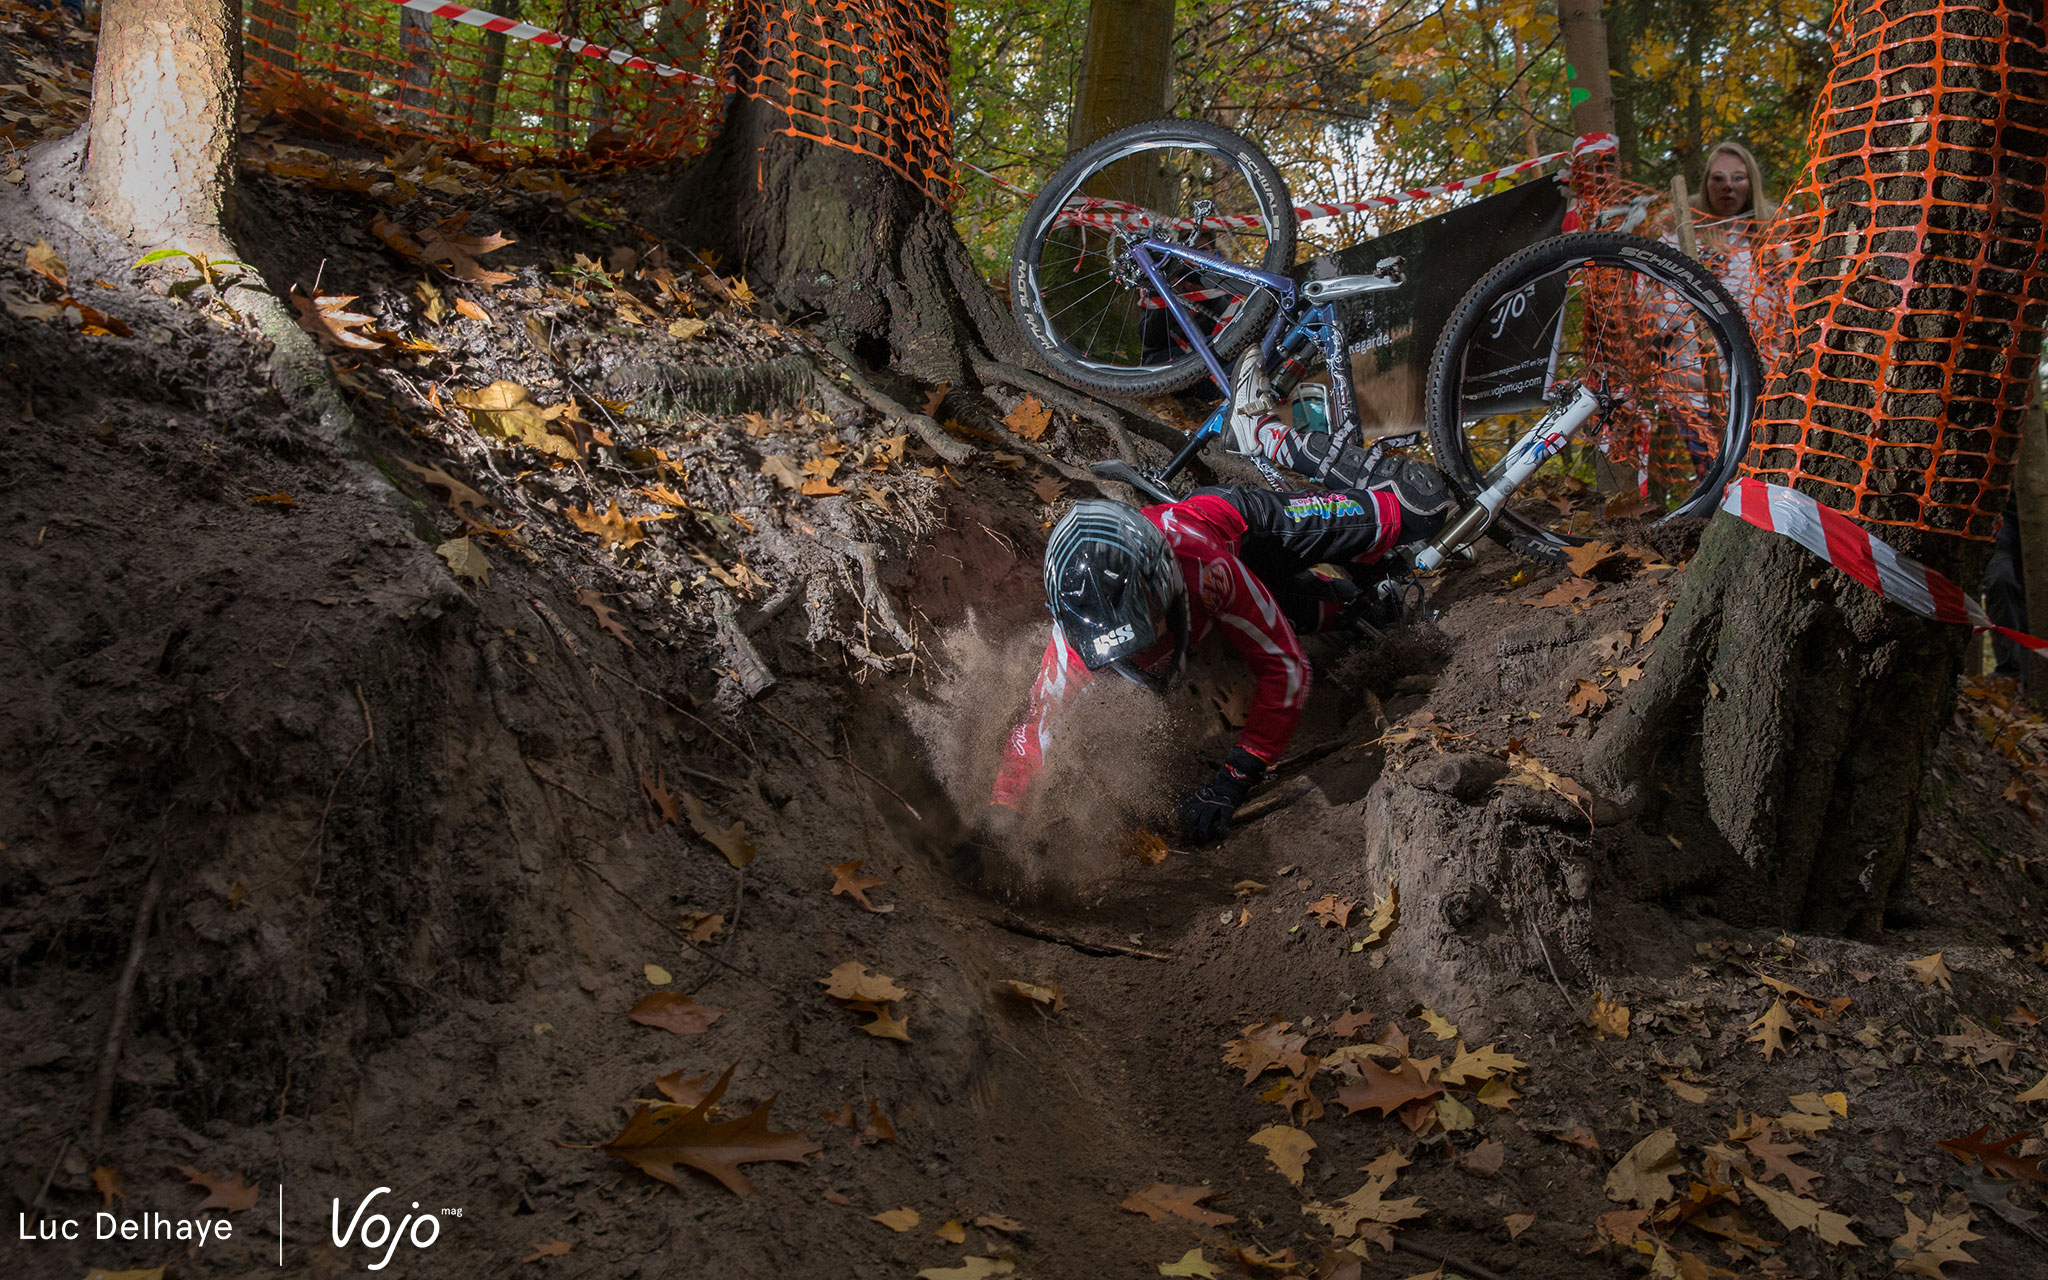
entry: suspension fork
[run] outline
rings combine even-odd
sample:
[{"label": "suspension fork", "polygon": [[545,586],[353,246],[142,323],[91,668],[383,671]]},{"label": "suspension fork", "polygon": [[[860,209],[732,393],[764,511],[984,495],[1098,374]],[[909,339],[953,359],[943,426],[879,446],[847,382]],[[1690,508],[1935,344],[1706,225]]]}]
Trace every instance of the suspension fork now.
[{"label": "suspension fork", "polygon": [[1498,468],[1496,479],[1476,496],[1433,540],[1414,555],[1413,565],[1416,572],[1428,572],[1440,567],[1448,555],[1477,540],[1497,516],[1509,497],[1544,463],[1561,451],[1585,422],[1612,405],[1610,398],[1579,384],[1570,399],[1560,399],[1547,415],[1515,444]]}]

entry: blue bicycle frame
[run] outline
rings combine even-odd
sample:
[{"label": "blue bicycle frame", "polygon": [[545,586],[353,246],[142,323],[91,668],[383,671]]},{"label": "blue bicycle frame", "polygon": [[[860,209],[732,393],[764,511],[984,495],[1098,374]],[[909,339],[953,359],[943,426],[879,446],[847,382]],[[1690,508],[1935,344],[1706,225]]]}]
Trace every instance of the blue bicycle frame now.
[{"label": "blue bicycle frame", "polygon": [[[1292,277],[1254,269],[1186,246],[1155,238],[1132,245],[1129,254],[1163,302],[1174,322],[1224,394],[1224,402],[1161,471],[1161,479],[1171,479],[1222,431],[1232,392],[1230,377],[1208,341],[1200,322],[1165,279],[1164,269],[1169,259],[1188,263],[1205,274],[1273,293],[1278,304],[1275,316],[1261,340],[1260,349],[1269,374],[1278,365],[1281,353],[1304,351],[1311,342],[1319,347],[1330,375],[1330,391],[1333,403],[1332,441],[1338,448],[1353,441],[1360,430],[1360,419],[1349,371],[1346,335],[1334,299],[1309,301],[1305,291],[1335,282],[1297,283]],[[1365,276],[1343,278],[1352,283],[1342,297],[1397,287],[1398,278]]]}]

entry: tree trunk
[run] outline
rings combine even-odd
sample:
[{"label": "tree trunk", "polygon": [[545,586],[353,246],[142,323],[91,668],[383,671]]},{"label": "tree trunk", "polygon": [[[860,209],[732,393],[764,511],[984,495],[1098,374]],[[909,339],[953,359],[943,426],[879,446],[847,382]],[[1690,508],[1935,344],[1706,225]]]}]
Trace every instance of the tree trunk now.
[{"label": "tree trunk", "polygon": [[[554,57],[551,76],[547,130],[554,138],[554,145],[562,149],[573,149],[571,124],[569,119],[570,85],[576,55],[569,52],[565,45],[558,48]],[[578,0],[567,0],[563,12],[559,33],[565,36],[580,36],[580,17]]]},{"label": "tree trunk", "polygon": [[431,88],[435,57],[435,42],[431,27],[433,19],[425,13],[410,9],[402,9],[400,13],[400,42],[405,64],[401,73],[400,105],[406,114],[416,119],[423,116],[431,104]]},{"label": "tree trunk", "polygon": [[[1894,21],[1875,0],[1847,12],[1817,129],[1824,137],[1800,187],[1821,209],[1803,220],[1812,237],[1795,262],[1793,354],[1769,378],[1745,470],[1872,523],[1885,542],[1964,585],[1978,581],[2004,496],[2041,345],[2043,214],[2048,129],[2031,102],[1984,93],[1925,94],[1918,118],[1896,124],[1892,98],[1942,85],[1993,89],[2044,40],[2037,15],[2015,5],[1927,4],[1927,11]],[[1705,894],[1731,919],[1874,936],[1917,830],[1920,786],[1950,712],[1967,629],[1925,620],[1861,587],[1784,537],[1718,518],[1693,559],[1677,607],[1635,692],[1603,722],[1587,753],[1592,781],[1640,819],[1614,854],[1638,895]]]},{"label": "tree trunk", "polygon": [[201,252],[225,249],[220,230],[229,198],[242,57],[240,0],[106,0],[93,82],[85,181],[92,210],[124,239],[144,247],[178,242]]},{"label": "tree trunk", "polygon": [[[477,90],[474,120],[479,140],[488,141],[494,136],[507,52],[507,37],[503,32],[486,30],[483,40],[482,78]],[[518,19],[521,15],[522,0],[499,0],[494,10],[507,19]]]},{"label": "tree trunk", "polygon": [[1575,133],[1615,132],[1615,108],[1610,76],[1607,31],[1599,0],[1560,0],[1559,11],[1561,36],[1570,76],[1571,122]]},{"label": "tree trunk", "polygon": [[1172,99],[1174,0],[1091,0],[1087,33],[1069,121],[1068,146],[1070,153],[1120,128],[1168,115]]},{"label": "tree trunk", "polygon": [[746,277],[763,297],[838,341],[871,365],[898,364],[927,382],[966,385],[971,379],[967,349],[978,344],[1014,361],[1010,321],[976,269],[945,208],[873,157],[789,134],[787,116],[760,99],[734,96],[719,136],[680,177],[665,215],[682,240],[716,250],[729,274]]},{"label": "tree trunk", "polygon": [[[2016,468],[2015,482],[2021,538],[2021,568],[2029,634],[2040,635],[2039,628],[2048,624],[2048,419],[2038,406],[2025,417],[2023,441]],[[2048,705],[2048,660],[2028,650],[2024,676],[2029,701],[2038,707]]]}]

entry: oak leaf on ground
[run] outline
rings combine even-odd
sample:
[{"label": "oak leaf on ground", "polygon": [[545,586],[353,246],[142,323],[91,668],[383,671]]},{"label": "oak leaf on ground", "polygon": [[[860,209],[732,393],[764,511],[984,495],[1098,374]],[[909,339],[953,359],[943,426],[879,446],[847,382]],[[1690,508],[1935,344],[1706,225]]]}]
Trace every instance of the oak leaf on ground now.
[{"label": "oak leaf on ground", "polygon": [[1931,986],[1937,983],[1946,991],[1953,991],[1950,971],[1945,962],[1943,952],[1938,951],[1927,956],[1906,962],[1906,966],[1922,986]]},{"label": "oak leaf on ground", "polygon": [[1326,1028],[1329,1033],[1344,1039],[1355,1039],[1361,1031],[1377,1017],[1373,1013],[1357,1010],[1348,1010]]},{"label": "oak leaf on ground", "polygon": [[735,869],[742,869],[751,863],[757,855],[756,847],[747,837],[744,821],[735,821],[724,827],[718,826],[703,801],[686,791],[681,793],[682,802],[690,823],[697,835],[718,849]]},{"label": "oak leaf on ground", "polygon": [[2018,1180],[2048,1182],[2048,1158],[2025,1159],[2008,1149],[2030,1136],[2023,1132],[1995,1141],[1989,1138],[1990,1129],[1987,1125],[1960,1137],[1938,1140],[1935,1145],[1966,1162],[1977,1160],[1986,1169]]},{"label": "oak leaf on ground", "polygon": [[1488,1081],[1480,1087],[1474,1099],[1482,1104],[1499,1109],[1509,1109],[1521,1096],[1513,1087],[1512,1082],[1505,1078],[1497,1078]]},{"label": "oak leaf on ground", "polygon": [[1336,1101],[1347,1108],[1347,1115],[1371,1108],[1387,1115],[1411,1103],[1434,1098],[1444,1092],[1441,1084],[1427,1079],[1412,1059],[1404,1059],[1397,1069],[1390,1071],[1369,1060],[1359,1060],[1358,1066],[1362,1082],[1337,1090]]},{"label": "oak leaf on ground", "polygon": [[697,1034],[706,1030],[723,1014],[724,1010],[698,1003],[687,994],[670,991],[657,991],[641,999],[628,1013],[632,1021],[679,1035]]},{"label": "oak leaf on ground", "polygon": [[895,904],[877,906],[868,899],[865,891],[882,885],[885,881],[879,877],[863,877],[856,875],[865,860],[856,860],[838,864],[826,863],[827,868],[834,874],[834,881],[829,892],[833,896],[848,895],[865,910],[872,913],[886,913],[895,910]]},{"label": "oak leaf on ground", "polygon": [[961,1245],[965,1243],[966,1233],[964,1224],[959,1219],[950,1219],[934,1230],[934,1235],[955,1245]]},{"label": "oak leaf on ground", "polygon": [[1536,1216],[1532,1211],[1522,1211],[1504,1216],[1502,1220],[1508,1230],[1511,1240],[1517,1238],[1534,1223]]},{"label": "oak leaf on ground", "polygon": [[1348,927],[1350,916],[1359,904],[1355,899],[1339,899],[1335,893],[1327,893],[1319,899],[1307,905],[1306,914],[1317,918],[1322,927]]},{"label": "oak leaf on ground", "polygon": [[1829,1210],[1824,1203],[1804,1198],[1768,1187],[1745,1175],[1742,1182],[1765,1206],[1780,1223],[1790,1229],[1802,1229],[1812,1232],[1828,1243],[1860,1246],[1863,1242],[1850,1230],[1851,1217]]},{"label": "oak leaf on ground", "polygon": [[1590,1023],[1600,1035],[1624,1039],[1628,1038],[1631,1012],[1628,1005],[1608,1001],[1604,994],[1595,992]]},{"label": "oak leaf on ground", "polygon": [[1557,607],[1582,601],[1593,595],[1598,588],[1598,584],[1584,577],[1572,577],[1530,603],[1539,608]]},{"label": "oak leaf on ground", "polygon": [[575,599],[577,603],[591,610],[602,628],[630,648],[637,649],[636,644],[617,612],[605,603],[601,593],[589,588],[578,589]]},{"label": "oak leaf on ground", "polygon": [[541,406],[534,401],[528,389],[516,381],[498,380],[482,388],[459,392],[453,398],[455,404],[468,412],[473,425],[480,433],[524,444],[545,454],[566,459],[579,458],[582,452],[574,441],[553,425],[568,413],[568,405]]},{"label": "oak leaf on ground", "polygon": [[655,1079],[656,1087],[672,1102],[687,1107],[696,1107],[709,1095],[713,1087],[713,1076],[708,1072],[685,1080],[683,1069]]},{"label": "oak leaf on ground", "polygon": [[1305,1057],[1301,1051],[1310,1037],[1305,1033],[1290,1033],[1294,1023],[1274,1017],[1243,1027],[1241,1038],[1227,1043],[1223,1059],[1226,1064],[1245,1068],[1244,1083],[1250,1084],[1261,1074],[1276,1067],[1298,1075]]},{"label": "oak leaf on ground", "polygon": [[333,348],[347,350],[379,350],[386,344],[353,331],[364,325],[374,323],[375,317],[346,309],[359,295],[325,295],[310,297],[298,292],[295,285],[289,299],[299,314],[299,326],[323,344]]},{"label": "oak leaf on ground", "polygon": [[1951,1262],[1973,1263],[1977,1261],[1964,1252],[1964,1245],[1984,1237],[1970,1231],[1972,1216],[1968,1210],[1953,1216],[1935,1212],[1930,1220],[1923,1221],[1909,1209],[1905,1211],[1906,1231],[1892,1241],[1890,1255],[1898,1260],[1893,1270],[1944,1280],[1943,1264]]},{"label": "oak leaf on ground", "polygon": [[1805,1195],[1821,1175],[1816,1171],[1797,1165],[1793,1158],[1808,1151],[1807,1146],[1777,1141],[1772,1133],[1767,1131],[1744,1141],[1744,1145],[1763,1162],[1765,1182],[1774,1176],[1783,1176],[1794,1192]]},{"label": "oak leaf on ground", "polygon": [[840,1000],[881,1004],[903,999],[909,994],[908,990],[897,985],[894,979],[884,974],[869,972],[864,964],[856,961],[847,961],[837,966],[824,978],[817,980],[826,987],[826,995]]},{"label": "oak leaf on ground", "polygon": [[1200,1202],[1216,1194],[1218,1189],[1204,1186],[1178,1186],[1160,1183],[1154,1183],[1129,1194],[1119,1205],[1123,1209],[1146,1216],[1154,1221],[1165,1221],[1170,1216],[1179,1217],[1202,1226],[1221,1226],[1236,1222],[1237,1218],[1205,1208]]},{"label": "oak leaf on ground", "polygon": [[520,1259],[521,1263],[532,1263],[547,1257],[566,1256],[572,1249],[571,1243],[564,1241],[549,1241],[534,1243],[532,1253]]},{"label": "oak leaf on ground", "polygon": [[1774,999],[1772,1005],[1760,1017],[1749,1024],[1749,1028],[1757,1033],[1746,1037],[1748,1042],[1759,1044],[1766,1059],[1770,1060],[1776,1053],[1784,1050],[1783,1033],[1797,1029],[1781,999]]},{"label": "oak leaf on ground", "polygon": [[1159,1264],[1158,1271],[1162,1276],[1175,1277],[1194,1277],[1198,1280],[1217,1280],[1218,1273],[1204,1258],[1202,1248],[1198,1246],[1189,1250],[1176,1262]]},{"label": "oak leaf on ground", "polygon": [[2031,1088],[2017,1095],[2015,1101],[2023,1103],[2042,1102],[2048,1102],[2048,1073],[2044,1073],[2043,1078]]},{"label": "oak leaf on ground", "polygon": [[652,776],[643,770],[640,775],[640,783],[644,793],[665,824],[672,824],[680,815],[680,804],[674,794],[666,788],[664,771],[658,768]]},{"label": "oak leaf on ground", "polygon": [[1247,1141],[1266,1149],[1268,1162],[1292,1184],[1298,1187],[1302,1185],[1307,1158],[1317,1145],[1309,1134],[1295,1127],[1283,1125],[1270,1125],[1251,1136]]},{"label": "oak leaf on ground", "polygon": [[731,1121],[713,1121],[708,1116],[728,1087],[734,1068],[729,1067],[706,1097],[696,1107],[686,1108],[664,1104],[654,1108],[643,1104],[618,1135],[602,1146],[607,1152],[680,1189],[675,1166],[689,1166],[713,1177],[737,1195],[751,1194],[754,1186],[739,1166],[749,1162],[776,1161],[801,1164],[807,1156],[823,1149],[799,1132],[777,1133],[768,1128],[773,1098],[745,1116]]},{"label": "oak leaf on ground", "polygon": [[1391,1161],[1383,1156],[1368,1166],[1368,1181],[1356,1191],[1334,1204],[1311,1203],[1304,1205],[1304,1212],[1318,1219],[1339,1239],[1356,1235],[1389,1249],[1393,1247],[1392,1227],[1404,1221],[1423,1216],[1425,1211],[1418,1206],[1418,1197],[1387,1200],[1384,1193],[1390,1190],[1398,1168],[1408,1162],[1392,1152],[1396,1159]]},{"label": "oak leaf on ground", "polygon": [[1443,1084],[1454,1087],[1488,1080],[1496,1076],[1526,1070],[1527,1063],[1507,1053],[1498,1050],[1490,1043],[1477,1050],[1467,1050],[1461,1041],[1455,1056],[1449,1067],[1443,1070],[1439,1078]]},{"label": "oak leaf on ground", "polygon": [[1051,421],[1050,411],[1041,404],[1035,396],[1028,395],[1006,415],[1004,421],[1019,437],[1035,443],[1043,436]]},{"label": "oak leaf on ground", "polygon": [[567,508],[566,513],[573,524],[583,531],[597,536],[608,545],[624,548],[630,548],[646,541],[642,526],[646,517],[627,517],[614,499],[606,511],[600,512],[593,505]]},{"label": "oak leaf on ground", "polygon": [[1049,987],[1014,979],[1004,979],[1000,985],[1011,994],[1045,1007],[1050,1012],[1058,1013],[1068,1007],[1059,984]]},{"label": "oak leaf on ground", "polygon": [[440,467],[422,466],[403,459],[397,459],[398,464],[418,476],[423,484],[445,490],[449,506],[457,508],[468,506],[480,510],[491,505],[480,492],[451,476]]},{"label": "oak leaf on ground", "polygon": [[1672,1178],[1682,1170],[1678,1155],[1675,1133],[1668,1127],[1649,1134],[1628,1150],[1610,1170],[1605,1181],[1604,1190],[1609,1199],[1649,1209],[1673,1195]]},{"label": "oak leaf on ground", "polygon": [[906,1206],[870,1216],[872,1220],[881,1224],[898,1233],[908,1232],[921,1222],[921,1215],[913,1208]]},{"label": "oak leaf on ground", "polygon": [[232,1175],[216,1175],[202,1172],[192,1165],[179,1166],[178,1171],[192,1184],[204,1188],[209,1194],[191,1209],[194,1213],[207,1209],[220,1209],[227,1212],[240,1212],[254,1208],[258,1202],[259,1192],[256,1186],[243,1184]]}]

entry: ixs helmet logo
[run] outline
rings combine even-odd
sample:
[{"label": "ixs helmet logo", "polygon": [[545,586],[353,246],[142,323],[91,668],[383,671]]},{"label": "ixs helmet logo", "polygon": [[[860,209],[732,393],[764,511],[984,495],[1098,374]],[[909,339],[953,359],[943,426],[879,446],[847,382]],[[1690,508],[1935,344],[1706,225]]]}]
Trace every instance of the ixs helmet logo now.
[{"label": "ixs helmet logo", "polygon": [[[352,1238],[369,1250],[384,1249],[383,1257],[367,1265],[369,1270],[376,1271],[387,1266],[400,1243],[409,1241],[415,1249],[426,1250],[438,1240],[439,1220],[433,1213],[404,1215],[395,1228],[386,1214],[378,1213],[364,1216],[374,1199],[390,1192],[391,1188],[380,1186],[365,1196],[357,1206],[345,1231],[341,1224],[339,1199],[332,1200],[332,1239],[336,1248],[347,1248]],[[412,1209],[419,1210],[419,1202],[412,1202]]]}]

